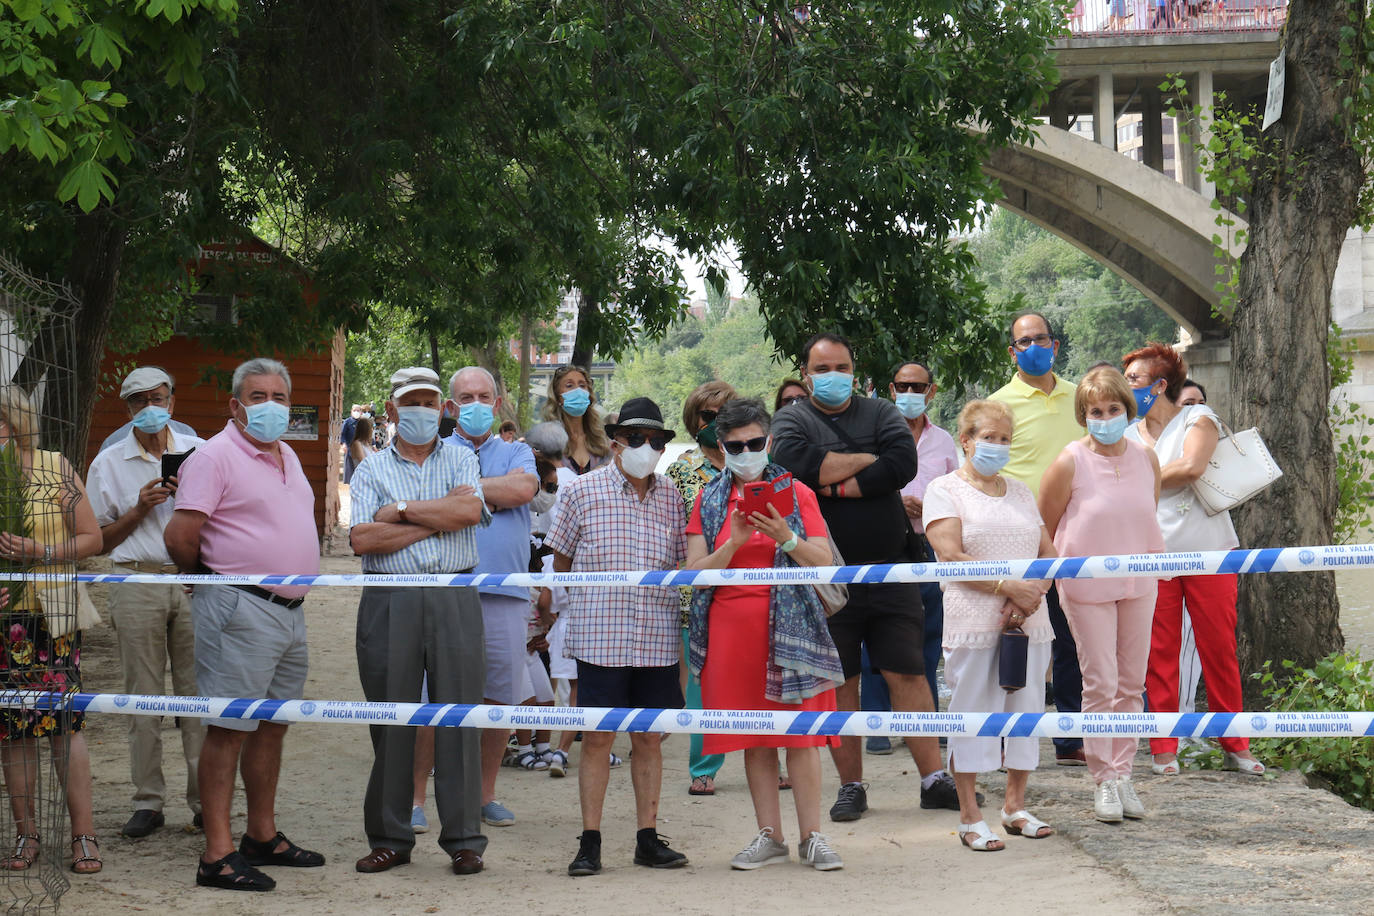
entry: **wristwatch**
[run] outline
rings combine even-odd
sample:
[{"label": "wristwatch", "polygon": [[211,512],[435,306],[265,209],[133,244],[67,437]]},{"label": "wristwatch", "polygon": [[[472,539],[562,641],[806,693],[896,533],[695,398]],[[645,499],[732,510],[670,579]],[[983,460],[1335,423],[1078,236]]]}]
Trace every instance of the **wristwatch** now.
[{"label": "wristwatch", "polygon": [[789,554],[798,546],[799,542],[798,537],[794,531],[788,540],[780,545],[783,552]]},{"label": "wristwatch", "polygon": [[53,561],[55,551],[53,545],[48,544],[44,548],[44,563],[51,564]]},{"label": "wristwatch", "polygon": [[408,506],[407,501],[401,500],[396,503],[397,512],[402,522],[408,522],[406,515]]}]

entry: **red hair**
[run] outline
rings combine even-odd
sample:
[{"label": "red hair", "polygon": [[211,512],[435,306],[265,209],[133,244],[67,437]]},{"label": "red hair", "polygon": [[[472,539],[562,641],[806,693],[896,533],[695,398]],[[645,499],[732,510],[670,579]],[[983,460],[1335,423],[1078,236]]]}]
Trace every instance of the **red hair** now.
[{"label": "red hair", "polygon": [[1123,372],[1135,361],[1145,361],[1156,379],[1162,378],[1166,380],[1166,389],[1165,396],[1171,401],[1177,401],[1188,375],[1188,364],[1172,345],[1154,342],[1125,355],[1122,359],[1122,368]]}]

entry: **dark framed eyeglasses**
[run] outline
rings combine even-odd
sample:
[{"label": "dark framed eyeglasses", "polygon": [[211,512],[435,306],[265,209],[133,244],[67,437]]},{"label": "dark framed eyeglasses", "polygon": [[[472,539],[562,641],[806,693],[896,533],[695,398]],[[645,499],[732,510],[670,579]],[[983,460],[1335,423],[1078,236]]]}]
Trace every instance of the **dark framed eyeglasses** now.
[{"label": "dark framed eyeglasses", "polygon": [[808,400],[809,396],[807,395],[796,395],[782,399],[781,405],[786,406]]},{"label": "dark framed eyeglasses", "polygon": [[737,456],[747,450],[751,452],[758,452],[763,451],[767,443],[767,436],[761,436],[746,440],[723,440],[719,443],[726,453]]},{"label": "dark framed eyeglasses", "polygon": [[931,382],[908,382],[894,381],[892,384],[896,393],[924,393],[930,386]]},{"label": "dark framed eyeglasses", "polygon": [[1012,345],[1018,351],[1024,351],[1033,345],[1049,348],[1052,344],[1054,339],[1048,334],[1041,334],[1039,335],[1022,337],[1013,340]]},{"label": "dark framed eyeglasses", "polygon": [[559,485],[555,480],[550,482],[545,482],[541,485],[544,492],[552,494],[557,493],[559,489]]},{"label": "dark framed eyeglasses", "polygon": [[160,394],[150,395],[137,394],[126,399],[126,403],[132,408],[140,410],[148,406],[166,406],[169,402],[170,396]]},{"label": "dark framed eyeglasses", "polygon": [[639,448],[647,442],[653,450],[661,452],[665,451],[668,438],[663,435],[649,435],[638,432],[628,432],[620,434],[628,448]]},{"label": "dark framed eyeglasses", "polygon": [[700,422],[703,426],[708,425],[716,420],[718,414],[718,410],[708,409],[704,409],[699,412],[699,418]]}]

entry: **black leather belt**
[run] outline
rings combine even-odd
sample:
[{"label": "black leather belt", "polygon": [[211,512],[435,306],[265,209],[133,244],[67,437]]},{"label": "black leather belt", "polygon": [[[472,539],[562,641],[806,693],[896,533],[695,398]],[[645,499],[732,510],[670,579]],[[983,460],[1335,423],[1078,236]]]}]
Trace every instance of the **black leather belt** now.
[{"label": "black leather belt", "polygon": [[299,607],[303,604],[304,598],[288,599],[258,586],[249,584],[234,584],[226,583],[233,587],[247,592],[257,597],[289,609],[294,609]]}]

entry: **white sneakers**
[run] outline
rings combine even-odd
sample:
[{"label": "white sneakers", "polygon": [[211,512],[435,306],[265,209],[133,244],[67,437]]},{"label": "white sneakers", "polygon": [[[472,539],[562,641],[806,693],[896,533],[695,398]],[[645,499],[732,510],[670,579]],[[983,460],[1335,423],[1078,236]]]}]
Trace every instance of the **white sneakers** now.
[{"label": "white sneakers", "polygon": [[1141,819],[1146,816],[1145,809],[1137,793],[1131,777],[1128,776],[1113,780],[1106,780],[1096,786],[1094,797],[1094,814],[1097,820],[1107,823],[1119,823],[1125,818]]}]

